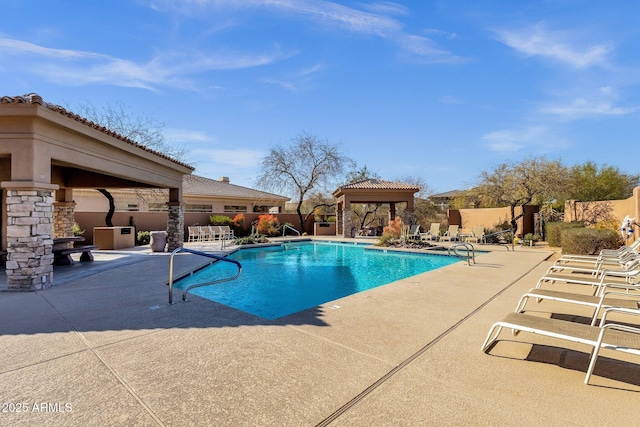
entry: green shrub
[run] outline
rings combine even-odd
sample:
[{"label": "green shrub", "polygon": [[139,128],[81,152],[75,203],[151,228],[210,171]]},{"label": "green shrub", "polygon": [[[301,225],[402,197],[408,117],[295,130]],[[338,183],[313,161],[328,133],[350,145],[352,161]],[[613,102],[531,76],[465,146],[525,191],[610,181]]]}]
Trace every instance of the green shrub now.
[{"label": "green shrub", "polygon": [[231,226],[233,225],[233,219],[225,215],[211,215],[209,218],[210,225]]},{"label": "green shrub", "polygon": [[619,234],[612,230],[599,230],[588,228],[569,228],[561,231],[562,251],[563,254],[571,254],[594,255],[599,254],[602,249],[618,249],[623,243]]},{"label": "green shrub", "polygon": [[581,222],[577,222],[553,222],[547,223],[545,228],[547,241],[551,247],[562,247],[563,243],[561,237],[562,231],[567,229],[578,228],[584,228],[584,224]]},{"label": "green shrub", "polygon": [[235,244],[238,245],[244,245],[262,243],[268,243],[269,241],[266,236],[258,235],[254,235],[252,236],[248,236],[240,238],[235,240]]},{"label": "green shrub", "polygon": [[82,230],[77,222],[74,222],[73,225],[73,235],[76,236],[81,236],[84,234],[85,230]]},{"label": "green shrub", "polygon": [[150,243],[150,232],[148,231],[138,231],[136,238],[137,238],[136,243],[138,245],[146,245]]},{"label": "green shrub", "polygon": [[520,241],[523,246],[530,246],[535,245],[536,242],[542,239],[542,237],[538,235],[531,233],[527,233],[522,239],[521,241]]}]

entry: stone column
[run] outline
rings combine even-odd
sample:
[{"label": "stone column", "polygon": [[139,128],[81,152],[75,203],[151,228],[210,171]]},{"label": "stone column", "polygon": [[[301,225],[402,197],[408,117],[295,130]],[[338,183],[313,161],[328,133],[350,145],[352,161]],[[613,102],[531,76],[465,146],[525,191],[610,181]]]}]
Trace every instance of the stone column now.
[{"label": "stone column", "polygon": [[182,202],[169,202],[168,205],[167,239],[167,250],[171,252],[176,249],[183,247],[184,241],[184,208]]},{"label": "stone column", "polygon": [[8,288],[12,290],[26,290],[30,291],[44,289],[51,285],[53,278],[53,256],[52,252],[53,212],[53,194],[57,186],[49,184],[37,184],[33,186],[26,183],[14,182],[2,182],[3,186],[6,190],[7,230],[7,253],[6,272]]},{"label": "stone column", "polygon": [[336,234],[337,236],[343,233],[343,214],[344,216],[343,203],[340,201],[337,202],[336,215]]},{"label": "stone column", "polygon": [[351,231],[352,227],[351,218],[351,213],[350,209],[345,208],[343,211],[343,237],[348,238],[352,237]]}]

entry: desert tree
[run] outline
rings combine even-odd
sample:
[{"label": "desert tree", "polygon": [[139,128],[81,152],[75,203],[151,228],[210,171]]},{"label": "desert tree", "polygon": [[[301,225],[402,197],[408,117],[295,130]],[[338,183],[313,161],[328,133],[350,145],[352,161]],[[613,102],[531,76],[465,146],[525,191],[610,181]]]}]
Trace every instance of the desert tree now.
[{"label": "desert tree", "polygon": [[623,173],[617,168],[612,166],[606,165],[599,166],[593,162],[587,162],[579,165],[572,166],[569,170],[570,181],[568,198],[585,202],[594,201],[621,200],[631,196],[634,188],[640,184],[640,175],[634,175]]},{"label": "desert tree", "polygon": [[297,201],[296,211],[300,222],[300,229],[304,230],[305,220],[303,216],[302,209],[305,197],[315,191],[326,192],[331,184],[337,184],[342,178],[347,167],[352,161],[344,156],[337,145],[321,139],[317,136],[306,132],[302,132],[292,138],[288,146],[276,145],[270,148],[267,154],[262,160],[256,181],[258,187],[288,196]]},{"label": "desert tree", "polygon": [[[558,160],[548,160],[544,157],[529,157],[518,163],[512,162],[506,162],[497,166],[492,170],[482,172],[479,180],[479,184],[473,188],[474,197],[479,201],[482,207],[495,207],[508,206],[510,210],[510,221],[512,233],[516,235],[518,228],[517,221],[525,215],[525,205],[533,202],[540,203],[557,198],[566,188],[568,184],[568,176],[566,167]],[[516,212],[519,207],[521,212]]]}]

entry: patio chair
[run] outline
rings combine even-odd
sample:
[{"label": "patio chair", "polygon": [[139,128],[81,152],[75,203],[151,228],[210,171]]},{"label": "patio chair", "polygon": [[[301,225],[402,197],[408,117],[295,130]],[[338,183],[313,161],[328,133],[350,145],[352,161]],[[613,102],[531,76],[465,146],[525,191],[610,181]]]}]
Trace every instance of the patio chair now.
[{"label": "patio chair", "polygon": [[228,240],[233,239],[235,238],[234,233],[234,231],[229,227],[231,226],[221,226],[217,227],[219,228],[221,235],[221,239],[224,240]]},{"label": "patio chair", "polygon": [[429,230],[425,233],[420,233],[420,239],[421,241],[430,240],[439,240],[440,224],[441,223],[431,223],[430,226]]},{"label": "patio chair", "polygon": [[212,241],[216,241],[220,239],[222,234],[218,226],[212,226],[214,225],[207,227],[209,228],[210,240]]},{"label": "patio chair", "polygon": [[420,225],[416,224],[414,225],[410,225],[409,230],[408,228],[407,238],[410,239],[419,239],[420,237]]},{"label": "patio chair", "polygon": [[472,230],[472,235],[467,237],[465,240],[466,242],[470,242],[472,241],[476,243],[485,243],[485,227],[483,226],[475,226]]},{"label": "patio chair", "polygon": [[200,240],[200,236],[199,231],[197,226],[188,226],[188,242],[195,242]]},{"label": "patio chair", "polygon": [[205,242],[210,241],[212,236],[211,237],[210,228],[207,226],[199,226],[198,229],[199,237],[200,237],[199,241],[203,241]]},{"label": "patio chair", "polygon": [[440,237],[440,241],[447,241],[458,240],[459,225],[449,225],[448,229],[444,234],[444,235]]},{"label": "patio chair", "polygon": [[607,320],[608,315],[615,312],[631,315],[640,316],[640,310],[620,308],[607,308],[603,315],[600,326],[595,326],[520,313],[509,313],[501,320],[493,324],[480,350],[487,353],[497,340],[503,328],[511,329],[515,335],[522,331],[572,342],[584,344],[593,348],[585,378],[584,383],[588,384],[597,360],[600,349],[605,348],[632,354],[640,356],[640,328],[613,322]]}]

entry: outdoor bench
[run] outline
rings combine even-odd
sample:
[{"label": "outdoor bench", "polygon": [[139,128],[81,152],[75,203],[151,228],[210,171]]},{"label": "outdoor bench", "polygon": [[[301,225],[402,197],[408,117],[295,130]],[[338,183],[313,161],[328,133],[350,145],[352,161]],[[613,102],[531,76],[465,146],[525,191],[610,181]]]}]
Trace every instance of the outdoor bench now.
[{"label": "outdoor bench", "polygon": [[94,260],[93,256],[91,251],[98,249],[98,245],[84,245],[70,248],[62,249],[54,251],[54,265],[70,265],[74,264],[74,260],[71,258],[71,254],[76,253],[81,253],[80,260],[82,262],[90,262]]}]

